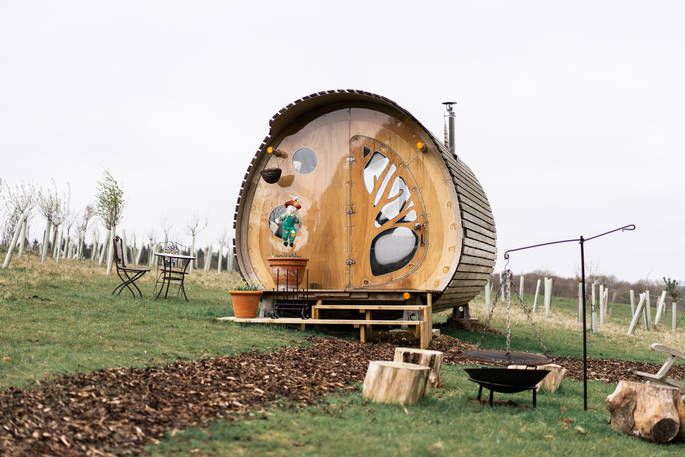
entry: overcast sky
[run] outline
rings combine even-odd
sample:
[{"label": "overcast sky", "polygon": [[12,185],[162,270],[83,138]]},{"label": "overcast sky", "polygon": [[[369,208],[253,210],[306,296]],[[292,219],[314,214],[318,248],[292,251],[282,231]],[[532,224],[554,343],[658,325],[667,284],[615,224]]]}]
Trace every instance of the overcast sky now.
[{"label": "overcast sky", "polygon": [[[268,129],[268,119],[285,104],[318,90],[345,88],[363,89],[387,96],[411,112],[441,138],[443,100],[457,100],[457,153],[475,172],[489,196],[497,223],[499,252],[523,245],[596,233],[634,222],[639,229],[597,240],[586,246],[590,270],[631,280],[669,276],[685,279],[684,203],[685,138],[685,3],[678,1],[466,2],[276,1],[270,2],[0,1],[0,176],[11,184],[26,182],[48,185],[53,178],[61,189],[70,183],[74,211],[93,201],[97,181],[108,168],[124,187],[127,201],[122,228],[140,238],[166,220],[178,240],[187,242],[186,224],[194,213],[208,218],[209,226],[201,236],[201,244],[216,243],[223,231],[231,232],[234,206],[244,171]],[[579,271],[578,247],[572,245],[513,254],[510,266],[515,273],[541,268],[572,276]],[[34,215],[32,237],[42,233],[44,220]]]}]

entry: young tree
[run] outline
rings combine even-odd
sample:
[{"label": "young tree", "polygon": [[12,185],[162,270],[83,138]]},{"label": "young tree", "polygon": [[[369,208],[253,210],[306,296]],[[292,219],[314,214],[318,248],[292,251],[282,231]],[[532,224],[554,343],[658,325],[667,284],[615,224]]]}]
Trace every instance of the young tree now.
[{"label": "young tree", "polygon": [[9,220],[14,223],[14,227],[6,256],[2,266],[3,269],[8,267],[11,261],[15,247],[19,246],[19,255],[23,254],[28,219],[31,211],[35,205],[35,188],[30,185],[22,184],[11,187],[7,187],[5,194],[5,198],[10,216]]},{"label": "young tree", "polygon": [[[190,233],[191,237],[190,255],[193,256],[195,255],[196,236],[204,230],[208,225],[206,216],[201,223],[200,218],[197,214],[194,214],[191,220],[187,226],[188,232]],[[192,274],[192,271],[195,266],[195,260],[192,260],[189,266],[189,270]]]},{"label": "young tree", "polygon": [[124,204],[124,192],[109,171],[105,170],[103,179],[98,182],[96,198],[96,213],[102,220],[105,227],[108,231],[107,244],[107,275],[111,274],[111,270],[113,257],[113,241],[116,231],[116,227],[121,220]]},{"label": "young tree", "polygon": [[93,205],[86,205],[77,223],[77,230],[78,234],[77,245],[77,251],[76,255],[77,259],[83,258],[83,249],[85,241],[86,234],[88,227],[90,221],[94,215],[95,211]]},{"label": "young tree", "polygon": [[60,221],[60,215],[62,207],[62,203],[55,187],[54,191],[49,190],[40,190],[38,196],[38,205],[42,215],[46,218],[46,227],[43,239],[43,243],[41,249],[41,263],[44,263],[49,253],[50,237],[51,230],[54,226],[54,230],[55,234]]}]

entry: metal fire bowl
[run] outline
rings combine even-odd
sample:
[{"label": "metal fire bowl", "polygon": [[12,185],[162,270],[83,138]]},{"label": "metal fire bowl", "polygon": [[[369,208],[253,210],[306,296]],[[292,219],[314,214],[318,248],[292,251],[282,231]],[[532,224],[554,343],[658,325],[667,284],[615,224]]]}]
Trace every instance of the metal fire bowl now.
[{"label": "metal fire bowl", "polygon": [[499,350],[477,350],[475,351],[465,351],[464,354],[466,358],[478,361],[494,363],[504,363],[518,365],[524,365],[533,366],[546,364],[552,362],[549,358],[541,354],[513,351],[508,352]]},{"label": "metal fire bowl", "polygon": [[515,393],[533,389],[549,372],[549,370],[516,369],[498,368],[464,368],[470,378],[470,380],[484,387],[493,391],[505,393]]}]

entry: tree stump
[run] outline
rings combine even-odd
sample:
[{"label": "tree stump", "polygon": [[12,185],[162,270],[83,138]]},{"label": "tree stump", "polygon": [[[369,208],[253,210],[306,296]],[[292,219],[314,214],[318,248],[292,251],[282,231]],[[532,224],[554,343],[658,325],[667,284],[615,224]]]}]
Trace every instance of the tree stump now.
[{"label": "tree stump", "polygon": [[636,382],[621,380],[615,390],[606,400],[607,407],[611,415],[610,422],[612,430],[637,436],[647,440],[659,443],[665,443],[670,441],[680,434],[681,438],[685,437],[682,424],[685,420],[685,408],[679,390],[672,387],[649,383],[644,384]]},{"label": "tree stump", "polygon": [[542,381],[537,384],[536,389],[551,392],[555,392],[559,389],[560,385],[564,378],[567,371],[566,369],[557,364],[546,364],[535,366],[519,365],[509,365],[508,368],[513,369],[517,369],[548,370],[549,372]]},{"label": "tree stump", "polygon": [[429,379],[427,386],[438,387],[440,384],[440,371],[443,358],[443,353],[439,351],[427,350],[412,348],[396,347],[394,355],[394,361],[398,362],[416,364],[422,366],[426,366],[430,368]]},{"label": "tree stump", "polygon": [[431,368],[413,364],[390,361],[370,361],[366,376],[363,385],[363,397],[375,402],[388,403],[411,404],[415,403],[425,394]]}]

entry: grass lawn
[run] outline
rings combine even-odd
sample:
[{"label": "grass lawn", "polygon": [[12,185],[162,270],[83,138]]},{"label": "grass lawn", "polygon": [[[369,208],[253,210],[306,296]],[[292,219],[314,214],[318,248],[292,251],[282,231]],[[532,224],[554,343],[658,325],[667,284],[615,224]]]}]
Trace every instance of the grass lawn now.
[{"label": "grass lawn", "polygon": [[[153,455],[372,455],[376,456],[415,455],[513,456],[550,455],[654,455],[682,453],[683,445],[656,446],[610,431],[603,399],[615,386],[590,382],[590,412],[582,412],[581,384],[568,379],[558,394],[540,394],[538,410],[529,409],[530,394],[512,396],[522,407],[499,406],[491,410],[472,401],[477,389],[457,366],[445,366],[443,376],[444,385],[419,404],[408,408],[363,403],[357,394],[330,397],[326,406],[299,411],[282,406],[235,421],[217,421],[205,428],[182,430],[147,451]],[[51,259],[42,266],[35,257],[17,258],[9,270],[0,270],[0,314],[4,318],[0,339],[0,387],[25,386],[53,375],[108,367],[141,366],[255,350],[268,350],[283,345],[303,344],[308,332],[268,326],[241,326],[218,322],[214,318],[232,314],[227,289],[239,280],[236,274],[194,272],[186,283],[190,302],[178,299],[152,301],[153,275],[149,273],[141,285],[147,297],[141,301],[125,295],[110,296],[118,280],[89,263],[68,261],[55,265]],[[661,357],[648,351],[649,342],[657,341],[677,347],[685,347],[685,331],[671,333],[667,328],[646,332],[639,327],[635,337],[625,337],[629,316],[629,305],[613,303],[612,316],[599,335],[589,334],[590,357],[662,361]],[[576,319],[577,300],[554,298],[551,318],[545,319],[540,307],[533,317],[552,355],[581,356],[581,331]],[[516,310],[513,314],[512,349],[542,351],[524,313]],[[444,329],[445,333],[473,343],[481,340],[480,333]],[[504,336],[488,335],[482,340],[485,347],[504,348]],[[504,330],[504,306],[498,306],[491,325],[498,330]],[[471,309],[476,316],[482,316],[482,303],[476,302]],[[445,313],[435,315],[437,321],[446,319]],[[670,311],[664,320],[670,328]]]},{"label": "grass lawn", "polygon": [[607,424],[608,413],[604,407],[604,398],[614,387],[594,381],[590,383],[590,412],[582,411],[582,383],[566,380],[559,392],[539,394],[537,410],[530,407],[530,392],[509,396],[495,394],[495,399],[516,401],[520,406],[496,405],[495,409],[474,402],[477,386],[468,381],[464,371],[454,366],[445,366],[442,373],[444,387],[432,391],[428,398],[415,405],[404,408],[400,406],[364,403],[359,395],[331,397],[327,405],[301,411],[279,408],[234,422],[216,421],[206,428],[185,430],[170,436],[159,445],[147,448],[151,456],[177,456],[186,455],[209,456],[348,456],[367,455],[376,457],[395,456],[506,456],[510,457],[555,456],[633,456],[682,455],[683,445],[659,446],[612,432]]},{"label": "grass lawn", "polygon": [[3,321],[0,333],[0,387],[23,386],[52,375],[93,370],[106,367],[141,366],[166,363],[179,359],[200,358],[258,349],[265,350],[282,345],[301,343],[306,333],[271,327],[246,327],[217,322],[215,318],[233,314],[227,290],[239,280],[237,274],[193,272],[186,284],[190,302],[180,299],[154,300],[150,297],[153,287],[153,275],[148,273],[139,283],[146,299],[133,299],[128,292],[113,297],[110,292],[118,283],[116,276],[106,276],[102,268],[96,268],[87,263],[66,261],[56,266],[51,259],[42,266],[35,257],[16,258],[11,269],[0,271],[0,315]]}]

